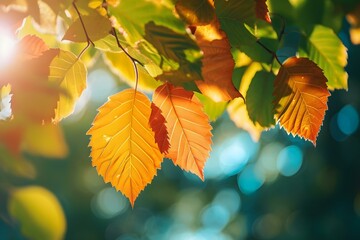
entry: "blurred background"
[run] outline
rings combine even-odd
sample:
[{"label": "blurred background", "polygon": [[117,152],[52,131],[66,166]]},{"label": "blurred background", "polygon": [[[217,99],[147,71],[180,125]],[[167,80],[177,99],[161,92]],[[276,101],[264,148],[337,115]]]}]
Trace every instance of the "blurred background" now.
[{"label": "blurred background", "polygon": [[[67,226],[65,238],[94,240],[98,239],[117,240],[163,239],[192,240],[271,239],[360,239],[360,138],[359,129],[360,85],[360,46],[351,45],[348,33],[348,26],[346,21],[340,36],[347,47],[349,56],[347,69],[349,76],[349,91],[334,91],[329,99],[329,107],[315,148],[312,144],[288,135],[278,127],[263,134],[259,142],[253,142],[248,133],[236,128],[226,113],[213,124],[213,150],[205,168],[205,179],[204,183],[194,175],[183,172],[172,164],[170,160],[165,159],[157,176],[153,181],[140,195],[133,210],[125,197],[105,183],[91,166],[90,151],[88,147],[89,138],[86,134],[96,113],[96,109],[106,101],[108,96],[125,88],[105,67],[103,62],[97,61],[88,76],[88,88],[83,94],[73,115],[62,122],[69,151],[67,158],[56,160],[26,155],[37,171],[36,178],[27,181],[17,178],[10,179],[0,175],[1,185],[6,186],[7,180],[17,186],[34,185],[42,186],[52,192],[58,199],[64,211]],[[19,224],[8,219],[6,193],[0,192],[0,239],[23,239]]]}]

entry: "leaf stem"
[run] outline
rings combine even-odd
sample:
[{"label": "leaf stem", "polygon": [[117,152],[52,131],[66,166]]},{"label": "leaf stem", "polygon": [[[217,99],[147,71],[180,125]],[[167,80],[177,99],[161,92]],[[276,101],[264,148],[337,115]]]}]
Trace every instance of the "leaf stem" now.
[{"label": "leaf stem", "polygon": [[275,52],[271,50],[266,46],[262,43],[261,43],[259,39],[256,41],[261,47],[262,47],[269,53],[273,56],[273,59],[276,59],[279,64],[282,65],[281,61],[280,61]]},{"label": "leaf stem", "polygon": [[137,90],[139,78],[139,74],[137,65],[136,65],[137,63],[143,66],[139,61],[131,56],[124,48],[121,44],[120,42],[115,28],[113,26],[112,30],[113,34],[114,35],[118,46],[126,55],[131,61],[133,65],[134,69],[135,77],[135,91]]},{"label": "leaf stem", "polygon": [[75,0],[73,0],[72,4],[74,8],[77,13],[81,23],[83,29],[88,43],[88,46],[83,50],[86,50],[89,46],[90,44],[94,46],[95,46],[95,45],[91,39],[90,38],[88,34],[84,23],[80,12],[75,3]]}]

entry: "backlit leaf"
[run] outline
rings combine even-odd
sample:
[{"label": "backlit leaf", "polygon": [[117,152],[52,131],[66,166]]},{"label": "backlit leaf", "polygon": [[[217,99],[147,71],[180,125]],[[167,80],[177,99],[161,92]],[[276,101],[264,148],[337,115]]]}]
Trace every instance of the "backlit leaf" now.
[{"label": "backlit leaf", "polygon": [[252,80],[246,95],[246,105],[248,113],[250,118],[254,123],[258,123],[261,126],[267,128],[273,126],[275,123],[274,119],[273,96],[273,87],[275,76],[270,72],[264,71],[260,71],[255,74]]},{"label": "backlit leaf", "polygon": [[109,101],[99,108],[99,112],[87,134],[91,136],[90,143],[91,149],[92,165],[96,167],[98,173],[103,177],[105,182],[110,182],[116,189],[121,191],[130,201],[133,207],[135,201],[139,194],[152,180],[160,166],[163,158],[158,146],[155,141],[155,136],[149,124],[151,112],[151,104],[147,97],[143,94],[132,89],[128,89],[109,97]]},{"label": "backlit leaf", "polygon": [[178,13],[186,23],[193,26],[197,26],[206,25],[210,23],[213,19],[215,17],[215,13],[214,9],[210,3],[209,4],[209,0],[194,0],[190,1],[186,0],[178,0],[175,6]]},{"label": "backlit leaf", "polygon": [[210,98],[206,96],[196,92],[195,94],[202,104],[204,109],[203,108],[204,112],[208,115],[210,121],[216,121],[224,112],[225,111],[228,104],[228,102],[216,102],[214,101]]},{"label": "backlit leaf", "polygon": [[110,14],[116,18],[126,39],[132,44],[134,44],[138,41],[142,39],[145,33],[145,25],[151,21],[155,22],[155,23],[172,29],[176,31],[181,33],[185,33],[185,27],[183,22],[175,16],[173,12],[174,8],[174,5],[166,6],[166,4],[162,4],[157,0],[148,0],[146,1],[137,1],[135,5],[133,1],[120,1],[116,7],[109,7]]},{"label": "backlit leaf", "polygon": [[50,65],[50,73],[49,78],[50,82],[53,82],[60,86],[61,89],[65,91],[65,93],[60,95],[60,97],[56,107],[54,121],[57,122],[70,115],[74,110],[75,105],[76,101],[80,96],[83,91],[86,87],[86,83],[87,71],[84,65],[73,53],[66,51],[61,50],[57,56],[53,59]]},{"label": "backlit leaf", "polygon": [[316,145],[316,139],[323,121],[325,113],[327,109],[327,101],[330,94],[327,89],[326,82],[327,80],[322,71],[314,62],[306,58],[301,58],[291,57],[284,62],[275,80],[274,97],[275,95],[274,104],[277,112],[275,118],[288,133],[302,137]]},{"label": "backlit leaf", "polygon": [[[135,86],[135,74],[134,67],[132,62],[127,55],[123,52],[116,53],[110,52],[106,52],[104,55],[105,62],[115,74],[119,76],[121,80],[125,81],[128,84],[133,87]],[[146,91],[150,91],[156,89],[156,87],[160,86],[162,82],[156,80],[149,74],[145,68],[138,64],[137,65],[139,77],[138,85],[139,89]]]},{"label": "backlit leaf", "polygon": [[208,118],[202,110],[202,105],[193,92],[184,90],[182,87],[176,87],[169,83],[166,83],[157,88],[154,94],[153,99],[154,104],[160,108],[166,120],[166,126],[168,130],[170,142],[170,148],[166,157],[171,158],[175,164],[180,166],[184,170],[189,171],[195,174],[204,181],[204,166],[207,159],[208,159],[211,148],[211,128]]},{"label": "backlit leaf", "polygon": [[211,24],[197,27],[195,34],[198,44],[204,55],[202,59],[202,71],[203,81],[196,81],[197,86],[203,94],[209,97],[215,102],[228,101],[238,97],[243,97],[235,87],[232,82],[232,74],[235,64],[230,49],[231,48],[226,35],[220,28],[220,24],[216,18]]},{"label": "backlit leaf", "polygon": [[63,239],[66,231],[66,220],[64,212],[56,196],[48,190],[39,186],[29,186],[15,189],[11,192],[7,208],[12,218],[18,221],[23,235],[29,239]]},{"label": "backlit leaf", "polygon": [[11,117],[11,98],[12,94],[11,93],[11,87],[8,83],[7,85],[0,87],[0,121],[3,120],[5,120]]},{"label": "backlit leaf", "polygon": [[[254,123],[249,117],[246,105],[243,99],[238,98],[231,101],[228,106],[227,109],[230,119],[234,122],[236,126],[249,132],[249,133],[254,141],[259,141],[261,134],[264,129],[258,123]],[[241,79],[240,84],[239,90],[244,93],[244,98],[247,98],[247,93],[252,80],[255,76],[256,72],[261,71],[262,67],[259,63],[253,63],[247,68],[244,67],[240,68],[235,68],[233,76],[233,82],[238,81],[239,77]]]},{"label": "backlit leaf", "polygon": [[[106,36],[111,32],[112,26],[110,21],[107,17],[100,15],[95,9],[88,15],[82,15],[82,19],[86,28],[87,33],[91,41],[95,41],[100,39]],[[88,42],[83,27],[79,18],[69,27],[64,36],[62,40],[69,40],[75,42]]]},{"label": "backlit leaf", "polygon": [[59,125],[51,124],[39,125],[32,124],[24,130],[24,135],[22,141],[22,150],[35,155],[50,158],[61,158],[65,157],[68,153],[68,149],[62,130]]},{"label": "backlit leaf", "polygon": [[267,22],[271,23],[271,21],[268,9],[266,2],[266,0],[255,0],[256,2],[256,17],[260,19],[265,20]]},{"label": "backlit leaf", "polygon": [[166,127],[166,121],[160,109],[153,103],[151,103],[151,109],[152,109],[149,123],[152,129],[155,134],[155,141],[158,145],[161,152],[165,154],[167,153],[170,146],[170,145],[167,128]]},{"label": "backlit leaf", "polygon": [[332,29],[320,25],[314,26],[314,28],[309,38],[308,43],[307,50],[309,55],[309,59],[317,63],[320,68],[324,71],[324,74],[328,80],[327,84],[330,90],[337,89],[347,89],[348,85],[347,80],[348,80],[348,76],[344,68],[347,64],[347,50],[341,41],[333,31]]}]

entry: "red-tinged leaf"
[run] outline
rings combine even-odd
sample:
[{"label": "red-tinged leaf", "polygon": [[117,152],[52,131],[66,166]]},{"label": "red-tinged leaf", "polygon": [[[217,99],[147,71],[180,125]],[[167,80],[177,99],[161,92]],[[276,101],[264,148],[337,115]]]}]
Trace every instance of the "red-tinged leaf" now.
[{"label": "red-tinged leaf", "polygon": [[54,117],[55,111],[60,94],[60,89],[58,85],[50,82],[49,83],[48,76],[50,72],[49,67],[52,60],[59,52],[57,49],[51,49],[44,52],[40,57],[31,59],[22,63],[17,67],[21,68],[21,72],[16,68],[11,71],[9,76],[13,94],[12,99],[12,107],[14,118],[21,118],[37,122],[47,121],[48,123]]},{"label": "red-tinged leaf", "polygon": [[212,140],[211,127],[207,115],[203,112],[201,103],[191,91],[187,91],[181,87],[176,87],[170,83],[166,83],[157,88],[154,94],[153,99],[154,104],[160,108],[167,122],[165,124],[169,133],[170,145],[169,151],[166,157],[171,158],[175,164],[180,166],[184,170],[192,172],[204,181],[204,174],[203,172],[205,163],[209,156]]},{"label": "red-tinged leaf", "polygon": [[20,42],[16,45],[16,49],[17,59],[22,60],[27,60],[41,56],[43,53],[49,49],[48,47],[42,39],[36,36],[32,35],[27,35],[19,41]]},{"label": "red-tinged leaf", "polygon": [[325,112],[327,109],[327,101],[330,94],[326,84],[327,80],[322,71],[314,62],[306,58],[301,58],[291,57],[284,62],[274,82],[274,97],[275,95],[274,103],[277,113],[275,114],[275,118],[286,131],[295,135],[297,135],[311,141],[315,146],[318,134],[324,118]]},{"label": "red-tinged leaf", "polygon": [[133,206],[136,199],[142,190],[151,182],[160,166],[163,158],[158,146],[155,141],[154,133],[149,125],[149,121],[151,113],[151,107],[149,99],[143,94],[132,89],[128,89],[110,97],[108,102],[99,108],[99,112],[87,134],[91,136],[89,145],[92,149],[91,154],[92,160],[92,164],[103,178],[105,182],[110,182],[116,189],[121,191],[130,201]]},{"label": "red-tinged leaf", "polygon": [[198,26],[195,33],[196,39],[199,46],[203,52],[204,55],[202,61],[202,71],[203,81],[196,81],[197,86],[203,94],[209,97],[215,102],[228,101],[238,97],[243,97],[233,84],[232,79],[232,75],[235,64],[230,49],[231,47],[225,33],[220,28],[220,24],[217,19],[214,19],[212,23],[205,26]]},{"label": "red-tinged leaf", "polygon": [[255,0],[256,2],[256,17],[260,19],[264,20],[270,23],[271,23],[271,20],[268,9],[266,2],[266,0]]},{"label": "red-tinged leaf", "polygon": [[153,103],[151,103],[151,112],[150,119],[149,123],[155,135],[155,142],[158,144],[160,152],[164,154],[167,154],[170,144],[169,140],[168,133],[165,123],[166,123],[166,121],[160,109]]}]

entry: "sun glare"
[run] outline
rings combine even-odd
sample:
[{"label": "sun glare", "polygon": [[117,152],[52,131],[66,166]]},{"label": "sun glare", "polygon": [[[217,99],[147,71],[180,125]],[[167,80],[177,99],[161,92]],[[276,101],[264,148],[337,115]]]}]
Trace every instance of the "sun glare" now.
[{"label": "sun glare", "polygon": [[0,68],[8,63],[9,63],[13,53],[16,41],[8,34],[6,32],[0,31]]}]

